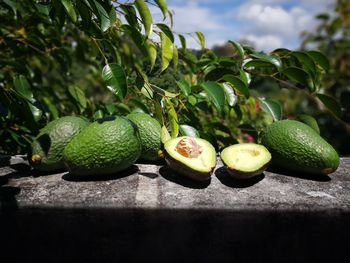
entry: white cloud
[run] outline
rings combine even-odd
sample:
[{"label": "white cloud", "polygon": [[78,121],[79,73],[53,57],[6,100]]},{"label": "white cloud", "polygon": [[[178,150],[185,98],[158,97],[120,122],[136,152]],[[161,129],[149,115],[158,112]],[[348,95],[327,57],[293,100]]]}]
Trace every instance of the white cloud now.
[{"label": "white cloud", "polygon": [[249,41],[250,41],[255,44],[255,48],[258,50],[271,51],[282,46],[283,42],[283,39],[280,37],[273,35],[266,35],[260,36],[252,35],[248,35],[244,38]]}]

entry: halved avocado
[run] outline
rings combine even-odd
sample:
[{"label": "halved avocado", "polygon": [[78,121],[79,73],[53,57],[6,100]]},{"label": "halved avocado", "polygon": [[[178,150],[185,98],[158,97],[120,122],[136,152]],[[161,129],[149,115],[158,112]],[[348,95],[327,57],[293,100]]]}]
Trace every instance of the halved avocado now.
[{"label": "halved avocado", "polygon": [[233,145],[226,148],[222,151],[220,156],[230,175],[233,177],[241,179],[250,178],[257,175],[262,173],[267,167],[271,160],[271,154],[264,146],[252,143],[242,143]]},{"label": "halved avocado", "polygon": [[164,146],[165,152],[165,158],[166,162],[171,169],[178,173],[199,181],[204,181],[209,179],[216,165],[216,152],[213,146],[207,141],[203,139],[193,137],[185,136],[174,138],[169,140],[165,142]]}]

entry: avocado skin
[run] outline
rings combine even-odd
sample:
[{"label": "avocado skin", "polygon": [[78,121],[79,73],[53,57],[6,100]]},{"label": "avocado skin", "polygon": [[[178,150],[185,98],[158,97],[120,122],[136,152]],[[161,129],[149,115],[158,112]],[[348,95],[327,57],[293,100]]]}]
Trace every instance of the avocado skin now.
[{"label": "avocado skin", "polygon": [[[230,175],[231,176],[234,178],[239,179],[248,179],[261,174],[266,170],[270,163],[269,161],[268,163],[267,163],[259,169],[253,172],[245,172],[240,170],[232,169],[226,165],[225,165],[226,169]],[[222,159],[221,157],[222,162],[225,164]]]},{"label": "avocado skin", "polygon": [[126,117],[134,123],[135,123],[139,130],[142,147],[142,151],[140,159],[148,161],[155,161],[160,160],[159,156],[159,152],[161,149],[161,138],[160,134],[161,130],[161,126],[157,120],[153,118],[149,115],[144,113],[132,113],[126,116]]},{"label": "avocado skin", "polygon": [[304,114],[302,114],[297,117],[297,121],[298,121],[302,122],[306,124],[312,128],[318,133],[316,134],[320,134],[320,130],[317,122],[316,119],[311,116]]},{"label": "avocado skin", "polygon": [[80,175],[84,176],[95,175],[106,175],[113,174],[126,169],[132,165],[139,157],[141,153],[141,144],[137,127],[132,122],[125,118],[121,117],[109,117],[92,123],[70,142],[65,149],[63,155],[63,160],[69,171],[73,175]]},{"label": "avocado skin", "polygon": [[[69,142],[86,127],[88,126],[89,122],[84,119],[80,117],[70,116],[65,116],[50,122],[43,128],[42,128],[37,136],[33,141],[31,145],[31,149],[28,154],[28,158],[29,162],[36,170],[49,172],[50,171],[60,170],[65,168],[62,158],[63,153],[64,149]],[[36,156],[34,155],[40,156],[41,160],[39,163],[32,161],[32,156]]]},{"label": "avocado skin", "polygon": [[303,172],[313,174],[328,174],[333,172],[339,167],[339,156],[333,147],[321,137],[317,133],[316,131],[307,125],[298,121],[292,120],[282,120],[269,125],[265,131],[262,138],[262,144],[272,153],[272,161],[274,165],[285,168],[289,170]]},{"label": "avocado skin", "polygon": [[165,150],[164,153],[164,157],[167,165],[175,172],[182,175],[185,175],[190,178],[197,181],[205,181],[210,179],[212,174],[213,170],[207,173],[197,171],[185,165],[171,157]]}]

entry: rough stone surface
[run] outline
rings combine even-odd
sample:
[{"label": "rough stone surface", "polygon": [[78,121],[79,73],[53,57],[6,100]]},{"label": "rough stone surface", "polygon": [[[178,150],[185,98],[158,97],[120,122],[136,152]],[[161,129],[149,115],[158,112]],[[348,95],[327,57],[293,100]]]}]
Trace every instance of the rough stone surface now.
[{"label": "rough stone surface", "polygon": [[166,167],[161,165],[139,164],[135,165],[128,170],[118,175],[106,177],[83,178],[79,180],[71,176],[66,172],[47,175],[41,175],[33,172],[23,159],[14,156],[11,160],[11,165],[0,168],[0,174],[3,187],[10,187],[19,191],[15,196],[18,207],[50,207],[55,208],[64,207],[69,208],[76,207],[87,208],[91,207],[108,208],[120,208],[187,209],[204,209],[255,210],[277,209],[282,210],[329,210],[350,211],[350,158],[342,158],[340,168],[334,173],[328,176],[322,176],[304,175],[292,173],[282,174],[267,172],[257,177],[243,181],[230,178],[223,167],[220,160],[210,182],[195,182],[177,175]]},{"label": "rough stone surface", "polygon": [[175,174],[163,165],[137,164],[121,174],[108,177],[83,178],[77,180],[65,172],[46,175],[34,173],[21,157],[0,157],[0,244],[3,258],[10,256],[12,262],[98,262],[102,261],[115,262],[318,262],[339,262],[348,256],[348,245],[350,241],[350,158],[342,158],[339,170],[328,176],[316,176],[268,171],[258,177],[244,181],[231,179],[224,170],[220,161],[210,182],[202,183],[194,182]]}]

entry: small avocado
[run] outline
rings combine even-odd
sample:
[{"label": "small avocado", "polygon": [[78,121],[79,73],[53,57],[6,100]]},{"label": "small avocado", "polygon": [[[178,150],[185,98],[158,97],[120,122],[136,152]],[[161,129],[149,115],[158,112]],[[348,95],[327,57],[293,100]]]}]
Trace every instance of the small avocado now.
[{"label": "small avocado", "polygon": [[161,127],[160,123],[149,115],[145,113],[132,113],[126,116],[126,117],[134,123],[135,123],[139,130],[142,147],[142,151],[140,159],[148,161],[155,161],[159,160],[159,153],[161,149]]},{"label": "small avocado", "polygon": [[319,134],[320,134],[320,130],[317,122],[315,118],[309,115],[303,114],[302,114],[298,116],[296,120],[302,122],[306,124],[312,128]]},{"label": "small avocado", "polygon": [[28,159],[30,164],[36,169],[40,171],[53,171],[57,170],[64,169],[64,165],[62,158],[63,151],[67,144],[86,127],[88,126],[89,122],[82,118],[73,116],[65,116],[50,122],[43,128],[41,129],[39,134],[33,141],[31,145],[31,150],[28,154]]},{"label": "small avocado", "polygon": [[333,172],[338,168],[340,160],[336,150],[327,142],[313,129],[307,125],[301,122],[293,120],[282,120],[273,123],[266,128],[262,137],[262,144],[271,152],[273,165],[295,171],[314,174],[329,174]]},{"label": "small avocado", "polygon": [[271,154],[264,146],[252,143],[244,143],[240,144],[237,144],[227,147],[221,152],[220,156],[222,161],[226,167],[230,175],[235,178],[242,179],[250,178],[257,175],[261,174],[267,167],[271,160]]},{"label": "small avocado", "polygon": [[136,125],[129,120],[123,117],[112,116],[107,118],[97,120],[91,124],[72,140],[66,147],[63,154],[63,160],[69,171],[73,175],[80,175],[84,176],[97,175],[110,175],[126,169],[132,165],[139,157],[141,153],[141,143],[139,133]]},{"label": "small avocado", "polygon": [[164,146],[165,152],[165,160],[168,166],[173,170],[178,173],[186,176],[192,179],[200,181],[204,181],[210,179],[212,173],[216,165],[216,152],[213,146],[207,141],[203,139],[193,137],[185,136],[174,138],[165,142]]}]

